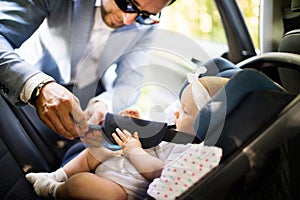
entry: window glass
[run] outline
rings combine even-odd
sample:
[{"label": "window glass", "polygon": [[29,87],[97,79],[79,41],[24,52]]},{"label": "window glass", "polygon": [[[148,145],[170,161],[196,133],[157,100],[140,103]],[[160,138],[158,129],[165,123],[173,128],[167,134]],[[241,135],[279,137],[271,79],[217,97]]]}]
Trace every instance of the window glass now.
[{"label": "window glass", "polygon": [[226,43],[226,39],[223,30],[222,25],[218,11],[215,6],[214,1],[210,0],[177,0],[174,4],[164,9],[163,12],[161,24],[165,28],[173,30],[194,38],[198,38],[210,40],[223,43]]},{"label": "window glass", "polygon": [[[161,27],[167,29],[172,30],[193,38],[202,43],[210,45],[214,45],[214,49],[216,53],[211,56],[216,56],[220,55],[226,51],[226,37],[223,28],[219,13],[215,5],[214,1],[210,0],[177,0],[174,4],[164,9],[162,14]],[[258,37],[259,33],[259,0],[237,0],[239,5],[245,18],[246,24],[249,28],[250,34],[253,39],[254,44],[257,49],[258,47],[259,41]],[[216,47],[215,44],[220,44]]]},{"label": "window glass", "polygon": [[222,55],[227,49],[226,39],[219,13],[215,5],[214,1],[210,0],[177,0],[175,3],[168,7],[164,8],[163,13],[162,11],[161,27],[167,29],[172,30],[194,39],[207,49],[209,55],[214,57]]},{"label": "window glass", "polygon": [[253,41],[255,48],[258,49],[259,47],[259,13],[260,7],[259,9],[260,1],[261,0],[237,0],[238,4],[240,7],[245,18],[246,26],[247,24],[248,29]]}]

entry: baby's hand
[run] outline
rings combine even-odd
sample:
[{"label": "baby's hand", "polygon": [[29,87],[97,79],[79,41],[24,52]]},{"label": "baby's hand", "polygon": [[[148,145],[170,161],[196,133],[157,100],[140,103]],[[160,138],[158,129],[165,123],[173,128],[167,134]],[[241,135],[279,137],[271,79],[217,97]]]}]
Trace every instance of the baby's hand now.
[{"label": "baby's hand", "polygon": [[139,110],[138,110],[134,108],[130,108],[126,109],[120,112],[119,114],[122,116],[126,116],[136,118],[140,118],[140,114]]},{"label": "baby's hand", "polygon": [[[123,153],[127,158],[131,152],[135,149],[137,148],[141,148],[141,143],[139,140],[138,133],[136,132],[134,132],[133,137],[131,133],[126,130],[121,131],[118,127],[116,130],[117,134],[115,133],[112,134],[112,136],[117,143],[119,145],[120,145],[123,151]],[[118,137],[117,135],[118,133]]]}]

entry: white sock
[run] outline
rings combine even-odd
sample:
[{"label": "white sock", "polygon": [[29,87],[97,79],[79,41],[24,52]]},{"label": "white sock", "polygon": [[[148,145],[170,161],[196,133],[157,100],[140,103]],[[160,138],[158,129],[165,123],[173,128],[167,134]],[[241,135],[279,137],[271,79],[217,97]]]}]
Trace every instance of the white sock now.
[{"label": "white sock", "polygon": [[49,195],[55,197],[56,190],[58,186],[64,183],[64,182],[68,180],[68,178],[65,172],[64,172],[63,168],[60,168],[55,171],[50,173],[41,172],[43,173],[29,173],[25,176],[27,180],[33,184],[34,189],[37,194],[37,195],[46,197]]},{"label": "white sock", "polygon": [[[38,178],[46,177],[50,178],[55,181],[60,182],[64,182],[69,179],[68,178],[66,174],[63,169],[64,168],[60,168],[55,171],[50,173],[40,172],[42,173],[29,173],[28,176],[29,177],[31,178],[32,177],[35,179],[40,179]],[[28,180],[31,182],[33,181]]]},{"label": "white sock", "polygon": [[46,176],[40,176],[40,174],[38,173],[28,173],[30,174],[26,174],[26,179],[32,183],[35,191],[37,195],[45,197],[51,196],[55,197],[57,188],[62,184],[64,184],[64,182],[58,182],[54,180],[50,177]]},{"label": "white sock", "polygon": [[64,168],[60,168],[55,171],[49,174],[50,177],[54,180],[58,182],[64,182],[68,180],[68,176],[67,175],[63,169]]}]

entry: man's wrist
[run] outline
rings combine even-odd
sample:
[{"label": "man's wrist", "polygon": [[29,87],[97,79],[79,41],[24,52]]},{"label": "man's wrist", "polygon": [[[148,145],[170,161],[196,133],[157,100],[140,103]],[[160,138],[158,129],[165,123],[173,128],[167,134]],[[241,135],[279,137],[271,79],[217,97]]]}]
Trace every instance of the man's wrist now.
[{"label": "man's wrist", "polygon": [[47,82],[54,81],[54,79],[50,76],[41,72],[34,75],[29,78],[28,78],[23,87],[19,97],[20,97],[20,100],[25,103],[28,103],[29,99],[31,98],[32,94],[36,87],[38,87],[39,84],[46,81]]},{"label": "man's wrist", "polygon": [[47,79],[38,84],[34,89],[29,100],[28,99],[28,103],[32,106],[35,106],[36,101],[38,98],[40,94],[43,87],[49,83],[54,82],[55,82],[53,78],[48,78],[50,79]]}]

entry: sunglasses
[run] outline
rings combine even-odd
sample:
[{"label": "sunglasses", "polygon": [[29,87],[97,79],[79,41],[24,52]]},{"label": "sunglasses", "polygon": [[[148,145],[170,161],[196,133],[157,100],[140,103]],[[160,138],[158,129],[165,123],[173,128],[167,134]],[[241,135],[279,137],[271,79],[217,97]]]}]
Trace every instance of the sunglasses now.
[{"label": "sunglasses", "polygon": [[136,13],[138,14],[136,18],[135,17],[136,22],[141,23],[139,24],[149,25],[158,24],[160,20],[161,13],[160,12],[157,14],[153,14],[146,11],[143,11],[139,10],[136,4],[133,0],[115,0],[115,2],[117,5],[123,12],[128,13]]}]

